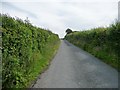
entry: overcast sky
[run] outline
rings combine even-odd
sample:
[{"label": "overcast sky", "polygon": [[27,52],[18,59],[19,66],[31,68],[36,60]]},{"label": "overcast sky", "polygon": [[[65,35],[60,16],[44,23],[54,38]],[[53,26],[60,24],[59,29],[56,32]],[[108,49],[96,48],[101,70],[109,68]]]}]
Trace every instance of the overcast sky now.
[{"label": "overcast sky", "polygon": [[120,0],[3,0],[1,4],[2,4],[2,10],[0,7],[0,11],[3,13],[7,13],[11,16],[14,17],[16,16],[24,20],[28,17],[31,23],[34,25],[44,28],[49,29],[53,32],[57,34],[59,34],[60,37],[64,37],[65,33],[65,30],[68,28],[72,29],[73,31],[77,31],[89,29],[96,27],[103,26],[107,26],[115,21],[118,17],[118,1]]}]

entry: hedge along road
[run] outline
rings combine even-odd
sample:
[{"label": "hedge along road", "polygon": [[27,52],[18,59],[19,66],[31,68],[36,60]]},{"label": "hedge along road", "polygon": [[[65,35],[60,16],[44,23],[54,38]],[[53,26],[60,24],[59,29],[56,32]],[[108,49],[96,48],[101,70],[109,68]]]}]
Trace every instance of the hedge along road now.
[{"label": "hedge along road", "polygon": [[101,61],[90,54],[75,46],[71,44],[67,41],[65,40],[61,40],[61,45],[58,51],[58,52],[55,57],[51,63],[51,64],[48,70],[44,72],[36,82],[33,87],[34,88],[117,88],[118,86],[118,73],[115,69]]}]

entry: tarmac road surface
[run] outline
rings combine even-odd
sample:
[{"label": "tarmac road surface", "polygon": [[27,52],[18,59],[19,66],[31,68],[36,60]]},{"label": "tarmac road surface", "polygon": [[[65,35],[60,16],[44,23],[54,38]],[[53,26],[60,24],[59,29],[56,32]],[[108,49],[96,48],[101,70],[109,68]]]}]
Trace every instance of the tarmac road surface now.
[{"label": "tarmac road surface", "polygon": [[85,51],[71,44],[67,41],[65,40],[61,40],[61,44],[57,54],[56,55],[52,61],[50,66],[49,69],[44,72],[36,82],[33,87],[34,88],[118,88],[118,73],[115,69],[101,61]]}]

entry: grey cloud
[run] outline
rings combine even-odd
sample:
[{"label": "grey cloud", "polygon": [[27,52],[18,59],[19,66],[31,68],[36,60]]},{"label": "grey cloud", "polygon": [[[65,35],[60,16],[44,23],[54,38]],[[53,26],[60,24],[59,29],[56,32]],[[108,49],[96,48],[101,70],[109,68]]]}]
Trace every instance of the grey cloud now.
[{"label": "grey cloud", "polygon": [[10,9],[16,10],[20,12],[28,14],[28,16],[32,17],[37,19],[37,16],[33,13],[24,9],[24,10],[20,8],[18,8],[18,7],[14,5],[9,2],[2,2],[2,6],[3,8],[6,7]]},{"label": "grey cloud", "polygon": [[[35,3],[34,2],[32,3],[26,2],[25,1],[24,6],[20,3],[21,4],[11,3],[3,3],[4,6],[9,10],[11,9],[16,11],[16,10],[22,13],[24,15],[28,14],[28,16],[33,17],[35,17],[30,20],[34,23],[33,24],[41,27],[41,26],[49,29],[54,32],[59,34],[60,37],[64,37],[65,33],[65,31],[67,28],[71,28],[73,30],[84,30],[92,28],[99,26],[107,25],[114,21],[117,14],[117,4],[115,1],[114,3],[110,2],[99,2],[101,3],[95,2],[91,2],[93,3],[87,2],[66,2],[48,3],[43,3],[39,2]],[[19,14],[18,12],[15,14],[22,17],[20,13],[20,15]],[[65,1],[67,0],[62,0]],[[85,0],[80,0],[83,1]],[[91,1],[93,0],[89,0]],[[112,0],[108,0],[110,1]],[[18,7],[16,6],[18,5]],[[38,17],[40,18],[37,18]]]}]

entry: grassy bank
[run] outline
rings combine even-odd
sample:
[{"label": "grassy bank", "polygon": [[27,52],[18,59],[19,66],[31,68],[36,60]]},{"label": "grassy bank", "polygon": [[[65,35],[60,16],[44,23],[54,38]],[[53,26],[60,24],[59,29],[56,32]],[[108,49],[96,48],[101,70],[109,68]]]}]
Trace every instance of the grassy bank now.
[{"label": "grassy bank", "polygon": [[64,39],[65,39],[77,46],[87,51],[95,56],[99,58],[106,63],[110,65],[118,70],[118,63],[120,66],[120,53],[119,55],[120,51],[120,23],[117,22],[113,24],[108,27],[104,28],[104,27],[95,28],[90,30],[82,31],[73,32],[69,34],[66,35]]},{"label": "grassy bank", "polygon": [[2,41],[3,39],[2,46],[2,84],[3,88],[23,88],[27,87],[31,85],[32,81],[34,81],[43,70],[47,67],[58,48],[59,46],[60,41],[58,35],[55,34],[48,30],[47,30],[34,26],[27,20],[24,21],[18,18],[16,19],[11,17],[7,15],[1,15],[0,20],[2,20],[2,27],[0,27],[0,28],[2,31]]}]

